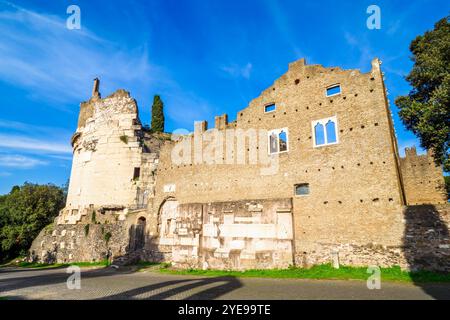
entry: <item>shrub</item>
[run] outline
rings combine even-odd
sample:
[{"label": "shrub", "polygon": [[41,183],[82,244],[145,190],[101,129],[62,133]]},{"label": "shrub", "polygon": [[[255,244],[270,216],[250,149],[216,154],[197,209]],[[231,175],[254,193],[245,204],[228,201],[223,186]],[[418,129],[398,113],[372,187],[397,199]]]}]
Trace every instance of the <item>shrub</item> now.
[{"label": "shrub", "polygon": [[110,232],[108,232],[104,234],[104,238],[106,242],[107,243],[108,243],[111,237],[112,236]]},{"label": "shrub", "polygon": [[65,205],[65,195],[63,189],[50,184],[46,185],[41,185],[26,183],[24,185],[13,187],[9,194],[4,195],[0,195],[0,261],[14,258],[20,255],[25,256],[32,242],[43,228],[48,225],[49,230],[54,219]]},{"label": "shrub", "polygon": [[123,143],[128,144],[128,136],[124,135],[123,135],[119,137],[121,138],[120,139]]}]

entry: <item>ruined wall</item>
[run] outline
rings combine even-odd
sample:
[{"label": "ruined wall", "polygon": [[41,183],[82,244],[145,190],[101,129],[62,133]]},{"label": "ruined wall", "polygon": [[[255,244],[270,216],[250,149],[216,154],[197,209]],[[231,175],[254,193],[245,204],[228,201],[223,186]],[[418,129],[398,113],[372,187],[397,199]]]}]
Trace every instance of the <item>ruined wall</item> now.
[{"label": "ruined wall", "polygon": [[66,207],[59,218],[58,223],[67,223],[72,224],[78,222],[82,216],[88,214],[94,209],[103,207],[127,210],[131,208],[146,208],[148,197],[153,196],[154,171],[157,165],[158,157],[157,153],[144,148],[144,138],[135,100],[130,97],[129,93],[123,90],[119,90],[104,99],[94,98],[81,105],[79,126],[72,140],[74,150],[70,182]]},{"label": "ruined wall", "polygon": [[447,203],[447,198],[442,168],[436,165],[432,155],[429,151],[426,155],[418,155],[415,147],[411,148],[406,148],[405,153],[405,157],[400,159],[401,169],[406,198],[407,203],[411,205],[429,204]]},{"label": "ruined wall", "polygon": [[[325,263],[338,258],[343,264],[356,265],[373,264],[383,266],[400,265],[405,268],[421,267],[448,270],[448,236],[441,237],[448,229],[448,207],[404,208],[405,195],[411,199],[411,192],[431,171],[412,174],[411,163],[419,163],[423,160],[398,159],[397,146],[379,61],[374,59],[370,73],[305,64],[303,59],[291,64],[287,72],[239,113],[235,121],[229,123],[226,115],[216,117],[215,126],[220,131],[208,130],[206,122],[196,122],[195,133],[170,141],[167,136],[153,137],[143,130],[138,117],[136,102],[123,89],[102,100],[98,94],[82,105],[78,129],[73,138],[74,156],[67,206],[59,215],[55,233],[42,233],[32,246],[38,257],[55,256],[58,261],[98,259],[110,250],[113,257],[125,261],[145,260],[173,262],[176,266],[220,269],[283,268],[293,263],[302,266]],[[336,143],[320,146],[315,146],[314,121],[333,118],[337,129]],[[288,141],[281,146],[287,149],[274,157],[268,157],[268,130],[283,129]],[[94,223],[92,237],[81,238],[93,212],[103,214],[101,224]],[[326,87],[340,84],[341,93],[326,97]],[[300,195],[294,190],[297,184],[309,184],[309,193]],[[105,228],[109,228],[112,237],[107,246],[101,239]],[[173,161],[181,144],[183,161]],[[265,106],[276,104],[275,111],[266,112]],[[428,184],[425,194],[430,199],[430,188]],[[243,148],[244,156],[240,159],[239,146]],[[429,260],[426,256],[427,252],[437,258]],[[431,181],[439,181],[436,171]],[[140,168],[138,178],[134,177],[136,168]]]},{"label": "ruined wall", "polygon": [[293,265],[293,239],[292,206],[291,199],[274,199],[270,200],[258,200],[207,204],[204,208],[201,252],[203,264],[203,268],[240,270],[253,269],[286,268]]},{"label": "ruined wall", "polygon": [[109,212],[104,214],[97,214],[95,219],[92,218],[92,214],[85,216],[76,224],[54,224],[42,230],[36,239],[34,240],[30,249],[30,261],[45,263],[64,263],[90,261],[88,262],[103,261],[109,258],[124,256],[128,252],[129,238],[129,228],[130,224],[127,220],[119,221],[114,213]]},{"label": "ruined wall", "polygon": [[166,200],[160,210],[157,233],[158,237],[149,240],[146,247],[147,259],[160,261],[161,255],[170,260],[175,267],[213,269],[239,270],[250,269],[285,268],[293,264],[293,240],[292,207],[291,199],[254,200],[213,203],[202,203],[179,204],[174,198]]},{"label": "ruined wall", "polygon": [[[385,267],[398,266],[405,270],[427,270],[445,272],[450,272],[450,205],[440,205],[406,206],[401,212],[401,221],[394,222],[401,227],[398,231],[400,242],[390,243],[381,239],[377,241],[358,244],[348,239],[337,242],[323,238],[311,244],[311,248],[306,252],[298,252],[296,256],[296,265],[306,267],[332,262],[335,258],[342,265],[363,266],[368,266],[372,265]],[[349,226],[349,228],[356,228],[356,226]]]},{"label": "ruined wall", "polygon": [[[156,215],[165,198],[174,197],[182,204],[233,201],[251,199],[292,198],[296,258],[314,251],[316,242],[325,242],[337,245],[347,243],[364,246],[370,243],[382,243],[386,245],[401,245],[403,232],[402,219],[403,196],[399,179],[397,154],[379,61],[374,59],[371,72],[363,74],[356,70],[342,70],[338,68],[327,68],[317,65],[307,66],[302,59],[290,65],[287,72],[239,113],[235,122],[227,123],[224,116],[217,118],[216,123],[219,128],[258,129],[270,130],[284,128],[288,129],[288,151],[279,154],[278,171],[272,175],[261,175],[261,164],[248,164],[250,151],[246,153],[246,165],[219,163],[207,164],[198,161],[192,156],[193,162],[184,164],[174,164],[170,156],[175,144],[166,144],[161,151],[155,197],[151,213]],[[320,147],[314,147],[312,121],[333,117],[337,120],[338,143]],[[295,196],[294,185],[308,182],[310,191],[309,195]],[[330,98],[325,95],[326,88],[338,82],[341,87],[341,93]],[[276,103],[276,111],[264,112],[265,105]],[[189,135],[193,154],[197,137]],[[197,132],[207,129],[204,123],[197,126]],[[247,152],[251,146],[246,145]]]}]

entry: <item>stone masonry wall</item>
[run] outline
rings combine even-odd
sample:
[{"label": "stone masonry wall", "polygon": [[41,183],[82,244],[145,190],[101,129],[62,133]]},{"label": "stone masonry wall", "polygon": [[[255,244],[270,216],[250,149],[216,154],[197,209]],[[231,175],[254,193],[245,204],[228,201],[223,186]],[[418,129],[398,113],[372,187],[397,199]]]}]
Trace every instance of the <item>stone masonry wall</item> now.
[{"label": "stone masonry wall", "polygon": [[435,164],[431,153],[429,152],[425,155],[417,155],[416,148],[407,148],[405,151],[405,157],[400,159],[402,175],[406,198],[407,203],[411,205],[447,203],[447,196],[445,188],[445,182],[443,176],[443,172],[441,167]]},{"label": "stone masonry wall", "polygon": [[[362,73],[357,70],[343,70],[339,68],[326,68],[319,65],[306,65],[303,59],[291,64],[288,71],[238,114],[236,122],[228,123],[225,116],[218,117],[216,123],[219,128],[248,130],[255,129],[286,129],[288,138],[288,151],[279,154],[278,168],[274,174],[262,175],[260,169],[268,166],[260,163],[249,165],[250,147],[246,142],[246,164],[221,162],[208,163],[196,161],[194,152],[191,163],[176,164],[171,160],[176,143],[167,143],[162,147],[157,175],[155,197],[149,215],[157,215],[160,206],[168,196],[178,200],[180,204],[237,201],[249,199],[293,198],[294,249],[299,252],[309,252],[315,243],[326,241],[362,245],[373,242],[391,245],[400,243],[402,231],[401,220],[404,201],[398,168],[397,152],[379,61],[374,59],[371,72]],[[318,147],[314,143],[312,122],[335,116],[337,129],[337,143]],[[201,123],[194,134],[185,138],[193,150],[200,139],[195,134],[206,132],[206,123]],[[309,183],[309,195],[295,195],[295,184]],[[326,88],[335,84],[340,84],[342,93],[329,97],[325,96]],[[273,103],[277,106],[275,111],[265,113],[265,106]],[[203,138],[204,150],[208,150],[209,142]],[[264,135],[258,142],[266,139]],[[227,155],[226,143],[224,148]]]},{"label": "stone masonry wall", "polygon": [[102,261],[108,258],[112,261],[119,262],[123,260],[127,262],[132,255],[137,260],[141,259],[139,255],[135,256],[135,236],[134,231],[142,218],[146,215],[145,211],[131,211],[127,213],[124,219],[119,219],[119,215],[123,215],[123,212],[118,212],[114,210],[95,210],[84,216],[75,224],[59,224],[55,223],[43,229],[38,236],[33,242],[29,252],[30,253],[29,260],[37,262],[50,263],[89,262]]},{"label": "stone masonry wall", "polygon": [[[76,223],[94,208],[104,207],[113,208],[145,208],[149,197],[153,197],[154,189],[154,173],[158,164],[158,151],[145,147],[143,130],[138,115],[137,103],[125,90],[119,90],[104,99],[94,97],[83,105],[80,114],[81,121],[72,141],[74,152],[67,202],[66,206],[59,218],[58,223]],[[88,114],[86,110],[92,110]]]},{"label": "stone masonry wall", "polygon": [[160,217],[158,223],[158,238],[149,238],[145,250],[146,258],[155,261],[161,261],[161,257],[168,259],[176,267],[184,268],[223,269],[243,270],[250,269],[285,268],[293,264],[293,242],[292,203],[291,199],[251,200],[245,200],[233,202],[180,204],[174,198],[166,200],[160,210]]},{"label": "stone masonry wall", "polygon": [[64,263],[88,261],[90,262],[101,261],[118,256],[125,255],[129,239],[125,221],[108,224],[87,224],[83,223],[73,224],[55,224],[53,228],[49,228],[41,232],[39,236],[35,239],[30,249],[31,259],[33,261],[45,263]]},{"label": "stone masonry wall", "polygon": [[[400,265],[405,268],[420,267],[443,270],[448,269],[448,207],[404,207],[405,203],[423,203],[444,201],[438,189],[439,173],[430,165],[415,169],[414,165],[425,163],[424,157],[399,159],[395,135],[379,60],[374,59],[369,73],[306,64],[303,59],[289,65],[289,70],[238,114],[236,121],[228,122],[227,115],[216,117],[216,129],[224,134],[233,130],[231,151],[225,141],[213,139],[216,131],[208,130],[206,121],[195,123],[195,133],[179,138],[194,152],[187,154],[188,162],[175,163],[172,156],[179,143],[167,140],[167,136],[155,137],[143,130],[138,115],[137,104],[126,91],[120,90],[101,100],[98,92],[81,106],[78,130],[72,138],[74,156],[66,208],[62,211],[52,232],[43,231],[33,244],[32,251],[39,259],[53,258],[59,261],[97,260],[109,253],[114,257],[173,262],[182,267],[233,269],[285,267],[291,264],[306,265],[330,262],[332,258],[351,265]],[[314,125],[315,121],[333,118],[336,129],[336,143],[319,146],[315,145]],[[274,157],[267,157],[270,130],[282,130],[286,135],[285,151]],[[257,145],[254,150],[250,142],[252,130],[266,131],[265,135],[256,136]],[[332,96],[326,96],[326,88],[340,84],[341,92]],[[102,214],[100,224],[89,222],[93,211]],[[237,146],[244,148],[244,163],[237,163]],[[295,191],[298,184],[307,185],[309,192],[300,195]],[[85,235],[85,226],[92,223],[92,233]],[[266,113],[265,106],[275,104],[275,110]],[[104,238],[105,232],[112,235],[107,244]],[[271,165],[271,173],[261,173]]]},{"label": "stone masonry wall", "polygon": [[377,242],[357,243],[348,240],[334,241],[324,239],[311,244],[308,251],[296,253],[296,265],[304,267],[331,262],[336,259],[343,265],[362,266],[367,266],[371,265],[384,267],[399,266],[405,270],[428,270],[444,272],[450,272],[450,238],[449,234],[450,220],[450,205],[433,205],[411,206],[403,208],[401,224],[402,228],[398,234],[400,241],[396,244],[388,244],[381,239]]}]

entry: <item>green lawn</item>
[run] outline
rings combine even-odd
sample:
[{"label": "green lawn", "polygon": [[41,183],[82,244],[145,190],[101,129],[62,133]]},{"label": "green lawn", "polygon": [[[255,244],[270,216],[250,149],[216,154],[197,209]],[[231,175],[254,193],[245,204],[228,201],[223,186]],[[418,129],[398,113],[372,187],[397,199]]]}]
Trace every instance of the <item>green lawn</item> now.
[{"label": "green lawn", "polygon": [[24,262],[20,262],[16,264],[11,264],[11,266],[15,266],[25,268],[44,269],[51,268],[66,267],[70,266],[89,267],[96,267],[107,266],[110,264],[109,263],[106,259],[105,261],[95,262],[84,262],[62,263],[50,264],[36,263]]},{"label": "green lawn", "polygon": [[[367,272],[367,267],[352,267],[342,266],[338,269],[334,269],[330,263],[309,268],[296,268],[292,267],[288,269],[255,270],[239,271],[203,270],[192,269],[184,270],[179,270],[164,266],[158,268],[159,272],[168,274],[189,275],[219,277],[225,276],[240,277],[277,278],[314,279],[327,279],[350,280],[362,280],[366,281],[372,274]],[[381,279],[387,281],[416,282],[450,282],[450,274],[442,274],[425,271],[415,272],[410,272],[402,271],[399,266],[389,268],[381,268]]]},{"label": "green lawn", "polygon": [[[334,269],[331,264],[327,264],[316,266],[309,268],[299,268],[293,267],[286,269],[252,270],[242,271],[205,270],[193,269],[175,269],[168,263],[139,262],[135,265],[138,271],[143,271],[148,270],[160,272],[165,274],[186,275],[216,277],[244,277],[267,278],[304,279],[311,279],[362,280],[366,281],[372,274],[367,272],[367,267],[356,267],[342,266],[338,269]],[[381,279],[384,281],[393,281],[421,283],[440,282],[450,282],[450,273],[436,273],[427,271],[411,272],[403,271],[398,267],[380,268],[381,272]],[[107,260],[99,262],[78,262],[62,264],[48,264],[21,262],[9,265],[26,268],[35,268],[39,269],[63,267],[74,265],[81,267],[104,267],[110,265]]]}]

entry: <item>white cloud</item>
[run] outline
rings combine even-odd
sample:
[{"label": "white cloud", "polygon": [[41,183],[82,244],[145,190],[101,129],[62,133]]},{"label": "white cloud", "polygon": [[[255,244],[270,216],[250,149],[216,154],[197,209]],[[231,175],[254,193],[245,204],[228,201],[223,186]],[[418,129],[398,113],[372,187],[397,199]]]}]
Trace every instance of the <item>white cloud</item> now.
[{"label": "white cloud", "polygon": [[50,140],[30,138],[25,136],[16,135],[8,134],[4,134],[0,133],[0,147],[12,149],[16,150],[18,149],[22,150],[35,151],[43,153],[71,153],[72,150],[69,143],[60,143]]},{"label": "white cloud", "polygon": [[49,158],[58,159],[56,160],[72,161],[72,156],[70,155],[65,156],[63,155],[48,155]]},{"label": "white cloud", "polygon": [[26,123],[15,121],[0,119],[0,129],[8,129],[8,132],[15,131],[28,134],[39,135],[46,135],[46,136],[50,135],[56,137],[60,137],[58,138],[65,137],[67,141],[69,139],[72,133],[68,130],[63,128],[56,127],[42,126]]},{"label": "white cloud", "polygon": [[371,65],[371,60],[377,56],[374,53],[372,48],[366,39],[364,38],[359,39],[352,34],[348,32],[345,32],[344,35],[347,44],[354,48],[356,48],[359,52],[360,56],[359,57],[358,66],[359,68],[364,69]]},{"label": "white cloud", "polygon": [[241,78],[249,79],[251,74],[252,68],[253,67],[251,63],[248,63],[244,66],[240,66],[236,64],[234,64],[226,66],[221,67],[221,70],[230,75],[233,77],[243,77]]},{"label": "white cloud", "polygon": [[129,49],[100,38],[95,35],[82,25],[82,30],[70,30],[66,28],[65,19],[57,16],[37,13],[0,0],[0,65],[0,79],[13,84],[27,89],[31,97],[53,101],[55,106],[68,102],[79,101],[88,97],[93,77],[100,77],[106,85],[103,89],[110,92],[131,82],[137,86],[147,87],[152,80],[150,76],[158,77],[159,69],[150,65],[146,43],[141,46],[133,49]]},{"label": "white cloud", "polygon": [[47,164],[47,162],[37,159],[25,156],[19,155],[0,155],[0,167],[16,168],[21,169],[28,169]]},{"label": "white cloud", "polygon": [[271,16],[274,23],[278,31],[278,36],[284,39],[285,42],[290,46],[292,51],[297,59],[304,58],[308,61],[314,61],[299,48],[302,47],[301,38],[302,37],[298,37],[298,30],[294,30],[297,32],[293,32],[292,24],[289,20],[289,15],[286,13],[281,4],[281,2],[274,0],[266,0],[262,1],[262,5],[266,7],[267,12],[269,16]]},{"label": "white cloud", "polygon": [[[31,11],[0,0],[0,72],[0,79],[26,89],[31,97],[39,101],[43,100],[63,110],[67,104],[73,105],[90,97],[92,78],[99,77],[101,81],[101,92],[103,96],[120,88],[128,89],[135,98],[148,97],[148,88],[162,94],[169,117],[178,125],[193,125],[188,121],[202,119],[211,114],[211,108],[208,102],[192,93],[172,79],[170,72],[150,62],[147,38],[138,46],[131,49],[101,38],[86,28],[82,21],[81,30],[67,30],[65,16],[60,17]],[[18,123],[2,121],[0,126],[20,130],[22,125]],[[31,143],[11,136],[18,146],[29,147]],[[250,77],[251,64],[241,71],[242,76]],[[56,150],[62,150],[59,145]],[[41,127],[41,131],[46,129]]]}]

